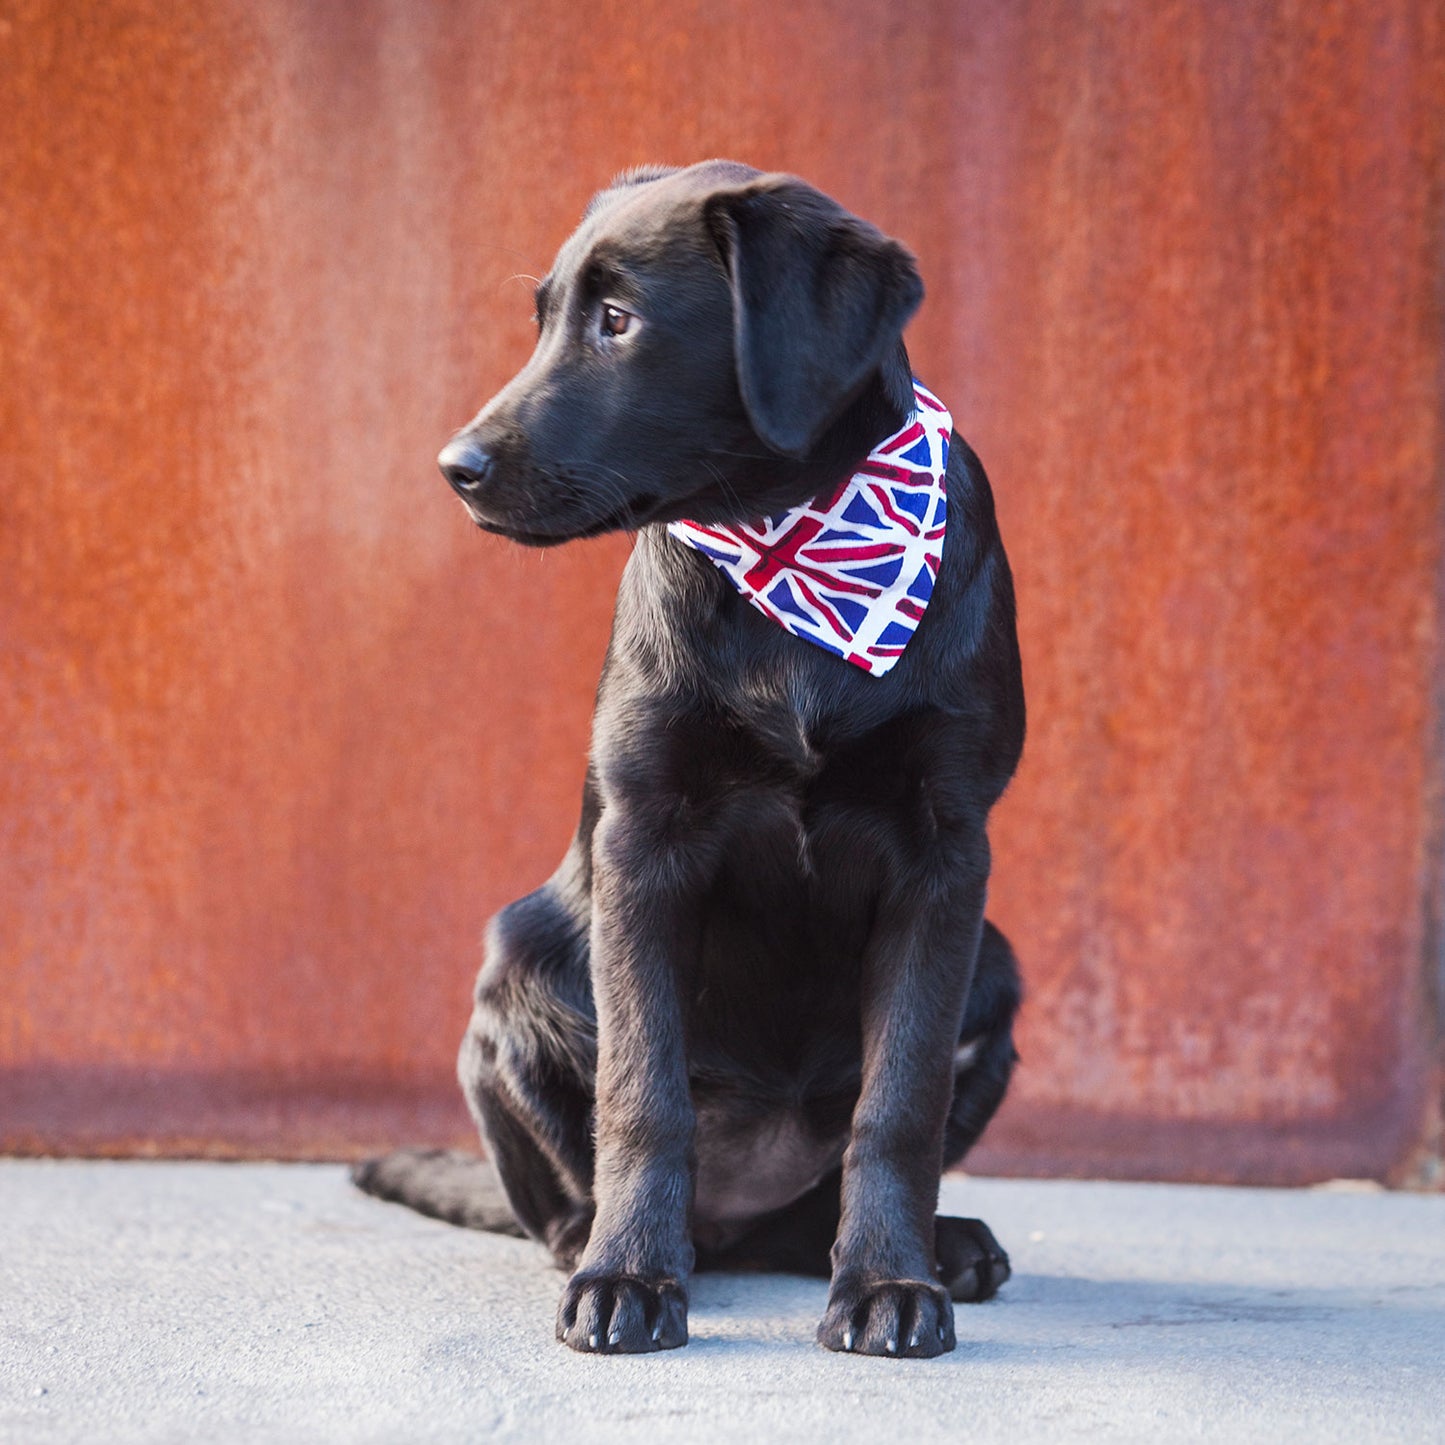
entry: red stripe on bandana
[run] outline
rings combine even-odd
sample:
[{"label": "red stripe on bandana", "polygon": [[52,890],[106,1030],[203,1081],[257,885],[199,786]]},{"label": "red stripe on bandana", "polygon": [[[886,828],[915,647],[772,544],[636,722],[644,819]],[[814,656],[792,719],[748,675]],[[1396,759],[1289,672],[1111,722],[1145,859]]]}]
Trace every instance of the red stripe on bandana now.
[{"label": "red stripe on bandana", "polygon": [[[735,525],[676,522],[668,526],[669,535],[706,555],[748,602],[799,639],[823,646],[807,629],[818,628],[838,638],[844,659],[878,677],[887,674],[902,654],[928,604],[927,595],[941,563],[947,524],[929,525],[925,521],[943,513],[951,417],[942,403],[915,380],[915,410],[898,432],[880,442],[854,472],[825,495],[770,518]],[[784,582],[797,612],[772,600]],[[926,463],[907,456],[925,443]],[[920,489],[927,493],[921,517],[916,509]],[[737,559],[718,557],[712,549],[738,553]]]}]

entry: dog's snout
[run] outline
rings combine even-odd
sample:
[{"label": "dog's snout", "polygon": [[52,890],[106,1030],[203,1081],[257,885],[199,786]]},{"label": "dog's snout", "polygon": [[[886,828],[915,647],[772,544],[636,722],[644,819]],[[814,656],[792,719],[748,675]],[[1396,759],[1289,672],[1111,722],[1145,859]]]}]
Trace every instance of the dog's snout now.
[{"label": "dog's snout", "polygon": [[493,466],[493,458],[469,435],[459,435],[451,440],[438,455],[438,466],[451,486],[464,496],[475,493],[484,485]]}]

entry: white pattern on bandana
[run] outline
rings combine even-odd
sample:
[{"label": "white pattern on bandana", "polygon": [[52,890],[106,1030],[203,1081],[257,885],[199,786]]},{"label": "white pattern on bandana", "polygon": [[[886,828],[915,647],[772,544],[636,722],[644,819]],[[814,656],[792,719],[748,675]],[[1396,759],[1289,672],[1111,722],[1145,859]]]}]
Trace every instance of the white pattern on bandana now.
[{"label": "white pattern on bandana", "polygon": [[929,603],[940,564],[946,524],[945,478],[952,418],[941,402],[914,379],[915,410],[900,430],[876,446],[855,472],[830,494],[755,523],[706,525],[683,520],[669,524],[668,533],[711,558],[746,600],[791,633],[881,677],[896,664]]}]

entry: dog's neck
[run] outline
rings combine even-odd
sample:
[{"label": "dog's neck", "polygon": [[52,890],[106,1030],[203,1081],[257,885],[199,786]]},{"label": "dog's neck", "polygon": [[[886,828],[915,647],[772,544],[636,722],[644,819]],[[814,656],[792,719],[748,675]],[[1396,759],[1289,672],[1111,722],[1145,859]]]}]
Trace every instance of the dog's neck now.
[{"label": "dog's neck", "polygon": [[895,434],[915,408],[914,378],[906,349],[901,339],[892,353],[866,383],[861,393],[826,431],[809,459],[809,468],[820,477],[820,484],[804,495],[811,496],[831,493],[883,440]]},{"label": "dog's neck", "polygon": [[669,524],[669,535],[711,560],[742,598],[795,637],[833,653],[879,678],[897,663],[928,606],[942,558],[946,520],[946,469],[952,422],[946,407],[928,390],[910,378],[910,407],[900,422],[826,492],[753,521],[729,524],[686,519]]}]

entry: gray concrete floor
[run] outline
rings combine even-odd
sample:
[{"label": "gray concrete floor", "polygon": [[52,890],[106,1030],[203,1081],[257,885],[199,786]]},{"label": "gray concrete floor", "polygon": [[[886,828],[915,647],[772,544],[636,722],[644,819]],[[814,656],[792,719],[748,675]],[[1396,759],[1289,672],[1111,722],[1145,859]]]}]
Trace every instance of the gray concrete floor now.
[{"label": "gray concrete floor", "polygon": [[580,1358],[552,1341],[552,1314],[560,1280],[530,1244],[458,1231],[352,1193],[338,1166],[0,1161],[0,1439],[34,1445],[63,1441],[790,1441],[997,1440],[1445,1441],[1445,1197],[954,1179],[944,1182],[944,1207],[988,1218],[1014,1257],[1016,1275],[995,1303],[959,1309],[957,1351],[934,1362],[832,1356],[811,1344],[825,1284],[788,1277],[699,1277],[694,1284],[689,1347],[645,1358]]}]

